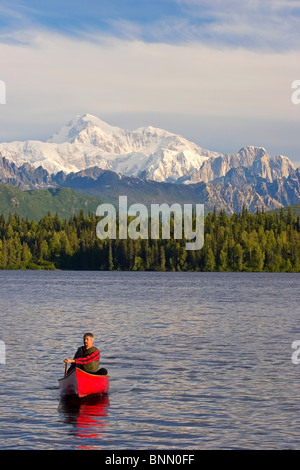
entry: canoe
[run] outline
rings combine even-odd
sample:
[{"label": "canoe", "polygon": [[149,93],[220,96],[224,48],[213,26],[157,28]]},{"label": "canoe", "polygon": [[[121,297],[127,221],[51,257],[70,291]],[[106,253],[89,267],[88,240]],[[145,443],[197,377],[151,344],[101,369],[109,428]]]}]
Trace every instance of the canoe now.
[{"label": "canoe", "polygon": [[61,395],[66,396],[76,396],[80,398],[92,395],[98,395],[107,393],[109,388],[109,375],[104,375],[90,374],[78,368],[74,368],[73,371],[61,379],[59,379],[59,387]]}]

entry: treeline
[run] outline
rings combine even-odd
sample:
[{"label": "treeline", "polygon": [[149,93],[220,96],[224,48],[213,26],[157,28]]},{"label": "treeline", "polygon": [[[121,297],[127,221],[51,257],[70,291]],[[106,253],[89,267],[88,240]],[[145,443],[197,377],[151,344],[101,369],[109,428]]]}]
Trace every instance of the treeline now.
[{"label": "treeline", "polygon": [[10,215],[7,219],[0,214],[0,269],[58,269],[91,270],[145,270],[168,271],[256,271],[279,272],[300,272],[300,233],[299,219],[290,212],[273,214],[260,211],[251,215],[246,209],[240,213],[229,216],[222,212],[212,212],[205,217],[204,231],[205,235],[203,249],[186,251],[184,239],[154,240],[150,239],[100,240],[96,234],[96,227],[99,219],[92,215],[85,215],[81,212],[67,220],[48,214],[37,223],[26,219],[22,219],[17,215]]}]

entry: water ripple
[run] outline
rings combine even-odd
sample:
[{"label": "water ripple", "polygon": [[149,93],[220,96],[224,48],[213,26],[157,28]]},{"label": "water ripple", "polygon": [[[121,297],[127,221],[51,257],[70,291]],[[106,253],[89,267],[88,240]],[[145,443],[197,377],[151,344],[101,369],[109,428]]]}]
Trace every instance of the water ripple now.
[{"label": "water ripple", "polygon": [[[291,362],[291,343],[300,337],[298,292],[299,274],[278,275],[255,273],[180,273],[12,272],[0,273],[1,325],[7,353],[6,364],[1,366],[0,411],[0,440],[2,449],[238,449],[268,448],[273,449],[299,448],[300,422],[298,391],[299,368]],[[109,394],[97,400],[63,401],[59,397],[58,380],[64,373],[63,359],[73,353],[81,342],[83,332],[93,330],[101,352],[101,364],[109,370],[111,384]]]}]

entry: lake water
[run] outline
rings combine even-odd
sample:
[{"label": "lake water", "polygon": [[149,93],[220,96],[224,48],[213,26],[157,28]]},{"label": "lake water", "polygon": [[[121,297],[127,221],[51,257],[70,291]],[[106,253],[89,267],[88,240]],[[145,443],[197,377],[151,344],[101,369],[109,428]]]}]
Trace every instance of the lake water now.
[{"label": "lake water", "polygon": [[[0,340],[5,343],[5,364],[0,364],[0,449],[129,449],[194,449],[300,449],[300,366],[292,362],[292,343],[300,338],[299,274],[234,273],[70,272],[2,271],[0,275]],[[71,357],[82,342],[82,334],[91,330],[96,335],[95,343],[101,351],[101,366],[108,368],[110,379],[110,393],[105,397],[78,402],[62,401],[59,396],[58,379],[64,375],[64,357]]]}]

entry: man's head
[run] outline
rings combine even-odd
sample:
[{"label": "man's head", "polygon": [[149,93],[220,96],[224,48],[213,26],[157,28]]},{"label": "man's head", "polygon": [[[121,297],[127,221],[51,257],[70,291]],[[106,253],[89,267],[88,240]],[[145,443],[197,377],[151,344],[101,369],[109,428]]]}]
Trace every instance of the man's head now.
[{"label": "man's head", "polygon": [[93,346],[94,340],[94,335],[91,333],[85,333],[84,338],[83,336],[83,341],[86,348],[87,349],[88,349]]}]

